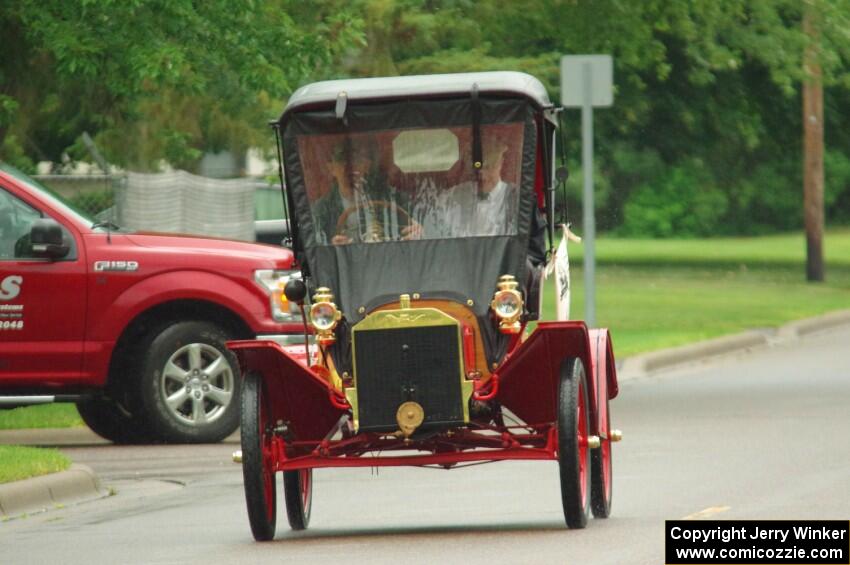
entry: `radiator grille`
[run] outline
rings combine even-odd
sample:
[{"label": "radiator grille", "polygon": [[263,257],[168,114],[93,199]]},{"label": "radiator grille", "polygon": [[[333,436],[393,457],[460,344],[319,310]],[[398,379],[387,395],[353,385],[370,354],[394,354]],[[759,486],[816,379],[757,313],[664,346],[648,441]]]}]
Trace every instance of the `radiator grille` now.
[{"label": "radiator grille", "polygon": [[464,417],[460,379],[459,327],[455,325],[445,326],[369,330],[354,332],[354,344],[356,353],[355,372],[359,410],[359,428],[366,431],[393,431],[397,429],[396,412],[401,403],[413,400],[424,408],[425,420],[420,429],[434,428],[442,425],[463,423]]}]

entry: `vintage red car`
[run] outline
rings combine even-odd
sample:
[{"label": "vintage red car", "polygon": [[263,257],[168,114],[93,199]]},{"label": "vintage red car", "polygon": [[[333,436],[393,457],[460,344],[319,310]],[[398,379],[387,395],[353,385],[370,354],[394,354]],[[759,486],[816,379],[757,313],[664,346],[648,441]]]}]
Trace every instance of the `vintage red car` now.
[{"label": "vintage red car", "polygon": [[583,321],[541,321],[542,274],[553,249],[557,111],[539,80],[519,72],[495,72],[330,81],[307,85],[294,93],[279,120],[275,121],[297,264],[304,278],[288,281],[282,299],[301,305],[309,294],[310,345],[285,347],[263,340],[229,342],[243,371],[241,459],[250,526],[257,541],[274,537],[276,518],[276,473],[282,472],[286,512],[292,529],[306,529],[310,517],[313,469],[332,467],[433,466],[449,469],[466,464],[514,459],[558,461],[566,525],[584,528],[590,513],[602,519],[610,514],[612,489],[611,445],[621,434],[610,427],[609,401],[618,394],[612,342],[606,329],[588,329]]}]

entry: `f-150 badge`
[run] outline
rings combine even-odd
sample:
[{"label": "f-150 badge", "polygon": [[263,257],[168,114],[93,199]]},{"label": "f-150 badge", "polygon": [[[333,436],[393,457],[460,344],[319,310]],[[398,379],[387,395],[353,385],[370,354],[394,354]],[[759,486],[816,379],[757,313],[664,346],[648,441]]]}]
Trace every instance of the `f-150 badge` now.
[{"label": "f-150 badge", "polygon": [[100,272],[107,271],[132,272],[138,270],[140,264],[136,261],[96,261],[94,264],[94,271]]}]

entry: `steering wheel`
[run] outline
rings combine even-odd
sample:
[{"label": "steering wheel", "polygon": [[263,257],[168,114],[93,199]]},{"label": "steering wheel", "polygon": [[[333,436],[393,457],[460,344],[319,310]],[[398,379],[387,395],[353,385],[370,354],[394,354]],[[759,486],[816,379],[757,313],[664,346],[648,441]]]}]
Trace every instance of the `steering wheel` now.
[{"label": "steering wheel", "polygon": [[[374,200],[365,205],[353,205],[348,207],[340,214],[336,226],[336,235],[346,237],[351,241],[359,239],[366,242],[379,242],[390,238],[386,236],[383,223],[377,210],[385,210],[391,213],[394,211],[399,212],[403,219],[399,224],[399,231],[402,227],[415,225],[409,212],[394,202],[379,200]],[[347,226],[347,220],[352,213],[358,212],[364,208],[368,208],[373,219],[366,233],[361,233]]]}]

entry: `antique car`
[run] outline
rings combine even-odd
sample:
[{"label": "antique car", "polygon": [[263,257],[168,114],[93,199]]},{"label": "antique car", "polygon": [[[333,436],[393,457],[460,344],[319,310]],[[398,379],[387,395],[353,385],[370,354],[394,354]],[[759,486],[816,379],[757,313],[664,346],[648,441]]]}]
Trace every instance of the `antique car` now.
[{"label": "antique car", "polygon": [[555,145],[559,114],[538,79],[516,71],[324,81],[296,90],[272,127],[276,133],[293,248],[299,270],[277,292],[285,309],[296,303],[305,314],[306,345],[288,346],[261,340],[228,342],[243,369],[241,449],[233,458],[242,463],[249,521],[255,540],[273,539],[276,521],[276,474],[281,472],[287,519],[294,530],[307,528],[310,517],[314,469],[336,467],[431,466],[449,469],[469,464],[507,460],[551,460],[559,463],[562,501],[567,527],[584,528],[591,512],[600,519],[610,515],[612,491],[611,444],[622,436],[610,426],[609,402],[618,392],[610,333],[574,320],[542,321],[542,274],[554,250]]}]

